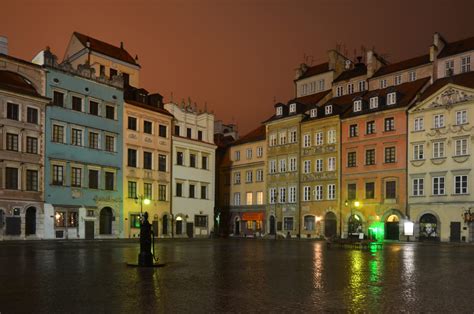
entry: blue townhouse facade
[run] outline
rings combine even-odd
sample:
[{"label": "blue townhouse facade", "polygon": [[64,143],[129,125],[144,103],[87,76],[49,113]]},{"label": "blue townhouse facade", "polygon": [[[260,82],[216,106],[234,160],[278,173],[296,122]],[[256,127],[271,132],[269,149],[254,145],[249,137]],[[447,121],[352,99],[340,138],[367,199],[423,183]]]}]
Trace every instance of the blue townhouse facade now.
[{"label": "blue townhouse facade", "polygon": [[123,126],[123,79],[120,75],[110,79],[102,75],[97,76],[94,69],[87,62],[74,68],[68,61],[57,64],[57,58],[47,48],[36,56],[34,62],[42,64],[46,72],[46,96],[51,98],[51,104],[47,106],[45,126],[45,141],[44,188],[45,194],[44,217],[44,239],[74,239],[119,238],[122,232],[123,194],[122,188],[123,142],[122,134]]}]

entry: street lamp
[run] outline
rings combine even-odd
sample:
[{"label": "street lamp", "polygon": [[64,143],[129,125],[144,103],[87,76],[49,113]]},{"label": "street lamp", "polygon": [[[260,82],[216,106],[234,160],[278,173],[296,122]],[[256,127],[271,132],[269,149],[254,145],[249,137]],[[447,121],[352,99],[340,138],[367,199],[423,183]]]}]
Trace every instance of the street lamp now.
[{"label": "street lamp", "polygon": [[[350,201],[346,200],[345,201],[344,203],[347,208],[349,206],[351,214],[349,219],[355,219],[359,221],[359,218],[356,214],[353,218],[353,208],[359,209],[361,206],[361,205],[360,201],[356,200],[352,201],[352,204]],[[348,231],[350,231],[349,229]],[[349,225],[348,226],[349,228]]]}]

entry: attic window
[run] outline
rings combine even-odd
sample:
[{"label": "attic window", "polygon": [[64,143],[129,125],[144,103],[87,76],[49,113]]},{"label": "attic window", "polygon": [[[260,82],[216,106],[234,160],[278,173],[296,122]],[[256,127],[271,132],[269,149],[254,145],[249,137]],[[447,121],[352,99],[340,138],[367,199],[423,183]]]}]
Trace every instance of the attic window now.
[{"label": "attic window", "polygon": [[378,97],[376,96],[370,98],[370,106],[369,104],[370,109],[374,109],[378,108]]},{"label": "attic window", "polygon": [[282,115],[282,111],[283,111],[281,106],[279,107],[277,107],[276,110],[276,114],[277,116],[281,116]]},{"label": "attic window", "polygon": [[295,113],[296,111],[296,103],[295,105],[294,103],[290,105],[290,110],[289,108],[290,113]]},{"label": "attic window", "polygon": [[327,115],[332,114],[332,105],[327,105],[325,108],[325,114]]},{"label": "attic window", "polygon": [[356,112],[360,112],[362,109],[362,101],[360,100],[356,100],[355,102],[354,100],[353,111]]},{"label": "attic window", "polygon": [[311,109],[310,113],[310,117],[312,118],[317,117],[317,109],[315,108],[313,109]]},{"label": "attic window", "polygon": [[387,105],[394,105],[396,102],[396,92],[392,92],[392,93],[387,94]]}]

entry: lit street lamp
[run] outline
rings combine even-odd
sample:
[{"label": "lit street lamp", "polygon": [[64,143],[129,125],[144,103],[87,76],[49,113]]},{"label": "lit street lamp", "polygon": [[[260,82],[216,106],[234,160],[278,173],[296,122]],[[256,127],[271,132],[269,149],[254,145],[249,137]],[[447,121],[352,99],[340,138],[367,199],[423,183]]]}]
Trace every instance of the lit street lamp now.
[{"label": "lit street lamp", "polygon": [[[349,205],[350,211],[350,216],[349,220],[352,221],[352,219],[355,219],[359,221],[360,218],[356,215],[353,214],[353,208],[359,209],[361,206],[361,205],[360,201],[356,200],[355,200],[351,202],[347,200],[344,203],[347,208]],[[349,223],[348,226],[348,234],[351,230],[350,229]]]}]

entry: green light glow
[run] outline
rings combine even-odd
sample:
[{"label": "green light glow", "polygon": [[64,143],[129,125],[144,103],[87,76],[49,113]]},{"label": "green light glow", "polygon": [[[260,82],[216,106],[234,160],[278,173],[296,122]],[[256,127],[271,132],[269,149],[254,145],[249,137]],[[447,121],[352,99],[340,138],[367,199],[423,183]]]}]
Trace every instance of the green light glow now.
[{"label": "green light glow", "polygon": [[384,240],[384,230],[385,232],[384,223],[382,222],[374,222],[370,225],[369,230],[369,235],[373,238],[378,242],[380,242]]}]

